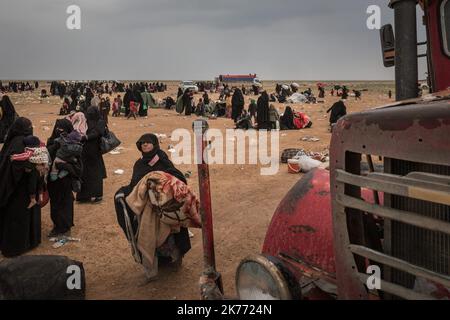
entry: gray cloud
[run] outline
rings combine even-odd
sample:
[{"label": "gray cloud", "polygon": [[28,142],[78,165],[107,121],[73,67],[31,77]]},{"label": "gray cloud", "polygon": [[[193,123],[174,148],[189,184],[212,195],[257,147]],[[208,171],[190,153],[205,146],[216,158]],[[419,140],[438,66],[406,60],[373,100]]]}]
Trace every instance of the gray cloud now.
[{"label": "gray cloud", "polygon": [[[387,8],[385,0],[318,0],[312,1],[290,0],[138,0],[120,1],[116,0],[2,0],[0,7],[0,79],[212,79],[220,73],[257,73],[264,79],[393,79],[393,69],[382,68],[378,32],[366,29],[366,8],[371,4],[379,4],[383,9],[382,23],[392,22],[392,11]],[[65,28],[66,8],[71,4],[78,4],[82,10],[82,31],[70,31]]]}]

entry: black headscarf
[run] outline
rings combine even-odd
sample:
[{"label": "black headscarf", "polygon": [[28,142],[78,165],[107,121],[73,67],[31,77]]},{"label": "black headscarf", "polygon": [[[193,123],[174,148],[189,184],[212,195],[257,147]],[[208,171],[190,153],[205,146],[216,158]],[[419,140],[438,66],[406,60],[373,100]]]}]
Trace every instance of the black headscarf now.
[{"label": "black headscarf", "polygon": [[290,106],[287,106],[282,117],[280,119],[280,123],[282,128],[285,128],[290,130],[295,128],[294,123],[294,117],[293,112]]},{"label": "black headscarf", "polygon": [[48,140],[47,141],[47,148],[49,152],[52,159],[56,158],[56,153],[57,149],[59,146],[55,143],[55,139],[59,138],[62,135],[67,135],[71,133],[74,129],[72,123],[67,119],[57,119],[52,134]]},{"label": "black headscarf", "polygon": [[26,118],[18,118],[13,124],[10,129],[6,140],[0,153],[0,207],[6,204],[9,197],[14,190],[16,181],[19,181],[21,177],[22,171],[13,170],[11,161],[10,160],[10,155],[17,154],[24,152],[25,146],[23,140],[25,137],[33,134],[32,122]]},{"label": "black headscarf", "polygon": [[86,116],[88,127],[88,129],[91,129],[96,127],[101,117],[100,112],[98,108],[94,106],[91,106],[87,109]]},{"label": "black headscarf", "polygon": [[[142,154],[142,158],[137,161],[134,166],[132,179],[130,185],[130,190],[134,188],[141,179],[150,172],[159,171],[165,172],[177,178],[187,184],[186,179],[182,173],[177,169],[175,167],[165,152],[160,149],[159,141],[157,136],[153,134],[145,134],[135,143],[138,149]],[[153,144],[153,150],[148,153],[142,153],[142,144],[146,142]],[[149,162],[153,160],[156,155],[160,159],[152,166],[149,165]]]},{"label": "black headscarf", "polygon": [[12,103],[8,96],[5,95],[0,102],[1,114],[2,115],[0,121],[0,143],[3,143],[5,139],[7,132],[18,116]]},{"label": "black headscarf", "polygon": [[10,123],[8,124],[12,124],[13,123],[15,119],[17,114],[13,104],[12,103],[9,97],[10,96],[4,95],[0,103],[1,106],[3,111],[3,116],[2,120],[4,119]]},{"label": "black headscarf", "polygon": [[20,136],[26,136],[31,135],[33,134],[33,130],[32,123],[29,119],[22,117],[20,117],[15,121],[9,129],[6,137],[4,145],[2,150],[6,148],[8,145],[15,137]]}]

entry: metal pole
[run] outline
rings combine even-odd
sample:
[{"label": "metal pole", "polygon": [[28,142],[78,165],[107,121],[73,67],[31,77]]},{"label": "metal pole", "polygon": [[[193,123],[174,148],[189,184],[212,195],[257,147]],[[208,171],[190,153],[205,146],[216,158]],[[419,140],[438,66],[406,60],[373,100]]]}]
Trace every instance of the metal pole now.
[{"label": "metal pole", "polygon": [[397,101],[414,98],[418,97],[418,74],[417,41],[417,27],[416,0],[393,0],[390,5],[394,8],[395,20],[395,50],[396,54],[395,61],[396,93],[396,97]]},{"label": "metal pole", "polygon": [[220,273],[218,273],[216,269],[215,257],[214,238],[213,223],[211,199],[209,168],[205,152],[207,145],[207,141],[203,138],[208,128],[208,123],[204,120],[196,120],[193,125],[195,134],[197,157],[200,200],[200,212],[202,220],[202,229],[204,270],[203,275],[200,281],[202,298],[207,299],[213,298],[218,299],[223,293],[223,287]]}]

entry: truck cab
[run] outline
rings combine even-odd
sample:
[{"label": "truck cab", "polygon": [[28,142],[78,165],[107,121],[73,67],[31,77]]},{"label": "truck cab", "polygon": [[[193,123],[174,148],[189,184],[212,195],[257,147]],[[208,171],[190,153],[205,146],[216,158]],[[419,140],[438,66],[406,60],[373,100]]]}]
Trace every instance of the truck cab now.
[{"label": "truck cab", "polygon": [[[289,191],[276,210],[266,235],[261,253],[243,259],[236,272],[236,289],[240,299],[450,299],[450,49],[450,0],[391,0],[389,5],[395,12],[395,26],[386,25],[381,30],[382,57],[385,67],[395,67],[396,93],[397,102],[368,111],[347,115],[338,122],[332,134],[329,171],[318,169],[307,174]],[[429,94],[418,97],[418,58],[427,58]],[[423,19],[427,32],[427,42],[417,42],[417,4],[423,9]],[[418,56],[418,45],[427,45],[427,54]],[[207,290],[202,290],[203,297],[207,297]]]}]

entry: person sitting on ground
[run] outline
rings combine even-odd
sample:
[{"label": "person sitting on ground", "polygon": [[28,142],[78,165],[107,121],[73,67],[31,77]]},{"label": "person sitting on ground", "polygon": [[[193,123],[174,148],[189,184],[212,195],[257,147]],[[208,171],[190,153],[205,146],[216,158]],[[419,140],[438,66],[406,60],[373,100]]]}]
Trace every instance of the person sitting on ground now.
[{"label": "person sitting on ground", "polygon": [[296,128],[297,129],[304,129],[311,128],[313,123],[312,122],[309,117],[305,113],[299,112],[294,112],[294,125]]},{"label": "person sitting on ground", "polygon": [[291,130],[295,129],[294,122],[294,116],[292,108],[290,106],[286,106],[285,110],[283,114],[280,118],[280,126],[281,130]]},{"label": "person sitting on ground", "polygon": [[205,105],[202,98],[200,98],[195,110],[195,114],[198,116],[204,116],[205,114]]},{"label": "person sitting on ground", "polygon": [[253,127],[250,114],[245,110],[243,110],[242,114],[238,119],[236,123],[236,129],[248,130],[253,128]]},{"label": "person sitting on ground", "polygon": [[356,100],[361,100],[361,91],[357,90],[353,90],[353,92],[355,96],[355,100],[358,101]]}]

